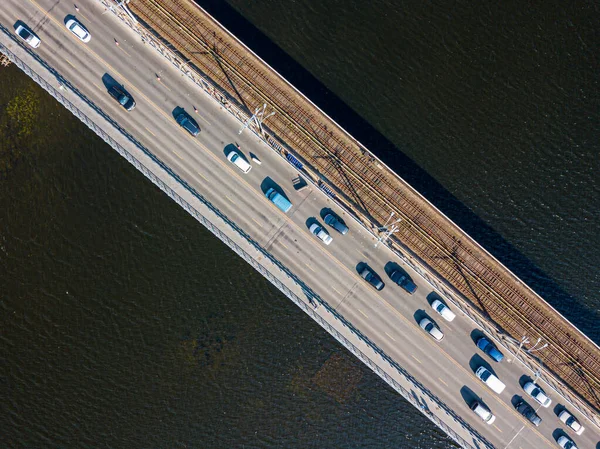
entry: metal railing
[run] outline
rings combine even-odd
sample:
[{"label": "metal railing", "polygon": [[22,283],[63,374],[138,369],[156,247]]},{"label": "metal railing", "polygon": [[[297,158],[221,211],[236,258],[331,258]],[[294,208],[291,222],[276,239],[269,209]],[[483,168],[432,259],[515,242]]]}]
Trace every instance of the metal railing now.
[{"label": "metal railing", "polygon": [[[396,255],[420,275],[448,301],[453,304],[478,326],[490,334],[499,345],[505,348],[508,353],[515,354],[515,346],[513,341],[506,332],[490,322],[475,308],[457,292],[455,288],[443,279],[422,260],[409,249],[397,241],[385,243]],[[150,45],[184,74],[219,103],[238,120],[243,123],[250,117],[245,110],[237,105],[232,97],[217,84],[190,66],[183,56],[153,33],[131,19],[130,14],[126,14],[119,9],[111,9],[114,14],[141,37],[142,41]],[[540,371],[538,377],[542,380],[574,408],[600,428],[600,417],[593,411],[559,379],[542,365],[523,351],[516,357],[524,367],[532,373]],[[271,132],[264,136],[250,130],[257,136],[283,157],[283,152],[295,153],[288,145]],[[336,195],[331,198],[354,219],[360,226],[373,235],[373,229],[368,227],[353,211],[353,210]],[[307,179],[328,194],[332,191],[326,183],[319,179],[317,183],[309,175]],[[115,3],[110,0],[97,0],[108,8]],[[399,252],[398,247],[403,251]]]},{"label": "metal railing", "polygon": [[[61,90],[55,88],[0,42],[0,51],[4,54],[19,68],[78,118],[165,193],[175,201],[218,238],[226,244],[275,286],[350,351],[362,361],[457,443],[464,448],[473,449],[484,447],[493,449],[492,445],[463,419],[432,393],[366,336],[357,329],[271,254],[264,249],[246,233],[144,146],[124,130],[97,106],[81,93],[76,90],[70,83],[36,55],[29,53],[58,80]],[[74,93],[89,106],[162,169],[166,174],[175,180],[213,213],[222,223],[219,227],[202,214],[120,144],[61,93],[64,89]],[[381,366],[349,340],[316,311],[319,306],[323,308],[376,354],[402,378],[413,386],[415,390],[408,390],[386,372]],[[291,281],[299,287],[306,297],[306,301],[297,295],[255,257],[241,247],[220,229],[227,226],[241,237]],[[475,446],[461,436],[443,421],[428,407],[424,396],[472,436]],[[0,29],[11,39],[16,42],[7,29],[0,25]]]}]

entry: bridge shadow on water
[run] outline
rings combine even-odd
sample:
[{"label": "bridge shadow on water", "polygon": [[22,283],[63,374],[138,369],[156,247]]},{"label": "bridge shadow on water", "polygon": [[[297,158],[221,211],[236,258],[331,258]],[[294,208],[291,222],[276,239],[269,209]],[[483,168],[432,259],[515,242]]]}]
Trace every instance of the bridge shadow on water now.
[{"label": "bridge shadow on water", "polygon": [[[589,309],[576,298],[569,294],[549,276],[461,202],[451,193],[421,168],[395,145],[326,87],[308,71],[280,48],[250,22],[225,2],[217,0],[195,0],[199,5],[215,18],[333,119],[348,131],[405,180],[519,277],[556,309],[596,342],[600,342],[600,327],[594,326],[598,319],[588,319],[591,313],[600,319],[600,313]],[[583,322],[582,317],[588,317]]]}]

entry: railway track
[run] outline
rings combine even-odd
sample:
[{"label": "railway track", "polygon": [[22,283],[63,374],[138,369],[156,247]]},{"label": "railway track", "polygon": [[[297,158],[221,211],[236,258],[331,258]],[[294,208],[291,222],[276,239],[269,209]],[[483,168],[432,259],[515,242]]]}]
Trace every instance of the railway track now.
[{"label": "railway track", "polygon": [[401,218],[398,239],[409,248],[507,332],[517,338],[527,334],[531,340],[541,337],[550,344],[540,357],[547,366],[596,408],[600,409],[600,399],[594,392],[600,390],[600,357],[595,346],[588,342],[505,268],[490,257],[464,233],[449,222],[400,179],[383,168],[376,167],[366,151],[340,131],[334,124],[318,113],[315,107],[261,66],[262,71],[254,66],[258,63],[244,51],[236,50],[234,40],[188,1],[133,0],[129,6],[144,21],[249,110],[258,104],[269,103],[278,113],[269,120],[269,128],[287,143],[310,166],[376,223],[384,223],[392,210]]}]

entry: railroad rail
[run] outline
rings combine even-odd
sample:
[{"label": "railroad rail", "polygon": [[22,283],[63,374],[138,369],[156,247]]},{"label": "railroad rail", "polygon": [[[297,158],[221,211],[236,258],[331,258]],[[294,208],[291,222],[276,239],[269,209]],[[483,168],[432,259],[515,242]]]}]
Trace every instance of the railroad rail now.
[{"label": "railroad rail", "polygon": [[235,101],[251,112],[257,105],[267,103],[277,112],[267,123],[269,130],[294,151],[294,155],[315,172],[359,213],[368,218],[375,227],[384,223],[393,211],[402,220],[394,237],[400,250],[407,248],[444,279],[476,308],[516,340],[527,334],[531,342],[539,338],[548,343],[548,347],[537,354],[541,362],[596,410],[600,412],[600,352],[597,346],[558,313],[539,296],[392,171],[377,160],[374,156],[262,61],[250,52],[215,21],[190,0],[132,0],[128,7],[152,30],[169,43],[192,64],[229,94],[223,101]]}]

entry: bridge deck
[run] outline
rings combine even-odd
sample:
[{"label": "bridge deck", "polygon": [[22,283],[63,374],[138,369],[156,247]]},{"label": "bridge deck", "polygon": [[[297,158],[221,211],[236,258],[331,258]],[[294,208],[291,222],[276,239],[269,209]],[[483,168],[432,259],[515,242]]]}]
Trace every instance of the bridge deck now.
[{"label": "bridge deck", "polygon": [[266,102],[278,113],[268,120],[268,127],[294,151],[297,157],[310,167],[352,205],[354,211],[367,217],[375,224],[383,224],[393,211],[402,219],[395,237],[444,278],[474,306],[517,340],[526,334],[533,343],[539,337],[549,344],[547,348],[537,353],[544,364],[593,407],[600,411],[600,352],[596,346],[513,274],[394,173],[380,163],[363,147],[278,75],[252,54],[226,31],[189,0],[132,0],[129,7],[137,16],[227,92],[234,99],[251,110]]}]

